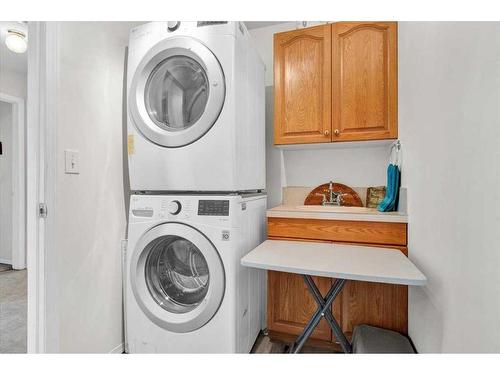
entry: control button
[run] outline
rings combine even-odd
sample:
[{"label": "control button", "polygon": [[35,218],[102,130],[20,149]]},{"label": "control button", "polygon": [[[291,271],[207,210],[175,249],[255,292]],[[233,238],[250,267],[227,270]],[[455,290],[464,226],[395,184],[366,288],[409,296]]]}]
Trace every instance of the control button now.
[{"label": "control button", "polygon": [[177,30],[180,25],[180,21],[168,21],[167,24],[168,31],[172,32],[176,30]]},{"label": "control button", "polygon": [[179,214],[179,211],[180,213],[182,207],[181,203],[177,200],[174,200],[170,202],[168,210],[170,214],[175,215]]}]

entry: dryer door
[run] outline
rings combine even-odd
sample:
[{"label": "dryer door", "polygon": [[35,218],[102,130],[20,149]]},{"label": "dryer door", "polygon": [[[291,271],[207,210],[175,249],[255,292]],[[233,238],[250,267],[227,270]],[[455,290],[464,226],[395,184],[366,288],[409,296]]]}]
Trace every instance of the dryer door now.
[{"label": "dryer door", "polygon": [[132,289],[137,302],[145,314],[157,325],[173,332],[188,332],[196,330],[210,321],[217,311],[223,299],[225,288],[225,274],[223,264],[215,247],[201,232],[194,228],[185,224],[175,223],[165,223],[151,229],[142,236],[134,251],[130,266],[130,274]]},{"label": "dryer door", "polygon": [[223,107],[225,96],[225,83],[223,71],[215,55],[204,45],[195,39],[186,37],[172,37],[164,40],[152,47],[141,61],[132,79],[128,95],[129,114],[138,130],[149,140],[159,145],[167,147],[181,147],[196,141],[211,129],[216,121]]}]

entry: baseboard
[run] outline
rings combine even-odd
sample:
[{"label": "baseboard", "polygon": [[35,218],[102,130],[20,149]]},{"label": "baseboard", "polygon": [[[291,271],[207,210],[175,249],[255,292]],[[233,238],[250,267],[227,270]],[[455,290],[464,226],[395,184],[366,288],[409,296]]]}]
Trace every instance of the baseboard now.
[{"label": "baseboard", "polygon": [[110,354],[120,354],[124,353],[124,343],[121,343],[118,345],[113,349],[108,353]]},{"label": "baseboard", "polygon": [[12,261],[8,259],[4,258],[0,258],[0,263],[5,264],[12,265]]}]

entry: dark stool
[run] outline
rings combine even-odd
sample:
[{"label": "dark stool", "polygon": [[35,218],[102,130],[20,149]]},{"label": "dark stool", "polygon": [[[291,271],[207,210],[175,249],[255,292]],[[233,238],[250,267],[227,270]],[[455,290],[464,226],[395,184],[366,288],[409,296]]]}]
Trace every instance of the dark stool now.
[{"label": "dark stool", "polygon": [[352,345],[353,353],[373,354],[384,353],[402,353],[413,354],[415,351],[409,339],[403,335],[397,332],[368,325],[359,325],[354,328],[352,339]]}]

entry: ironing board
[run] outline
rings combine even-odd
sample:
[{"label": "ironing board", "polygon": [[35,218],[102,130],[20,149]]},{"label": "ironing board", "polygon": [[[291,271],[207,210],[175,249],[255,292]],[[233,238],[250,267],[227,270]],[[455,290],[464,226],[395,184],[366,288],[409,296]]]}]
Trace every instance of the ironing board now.
[{"label": "ironing board", "polygon": [[[241,264],[247,267],[298,274],[302,275],[307,286],[318,307],[289,351],[293,353],[299,353],[305,343],[320,321],[324,317],[345,353],[352,353],[351,344],[342,331],[331,310],[332,303],[342,290],[347,280],[419,286],[426,284],[426,278],[408,258],[401,252],[397,250],[350,245],[293,241],[267,240],[246,255],[241,260]],[[311,276],[327,277],[336,279],[326,295],[322,296]]]}]

